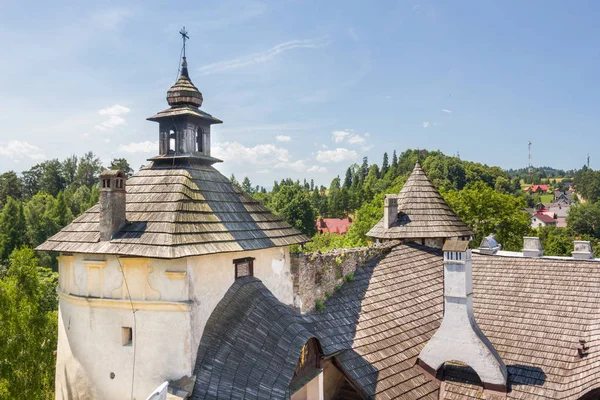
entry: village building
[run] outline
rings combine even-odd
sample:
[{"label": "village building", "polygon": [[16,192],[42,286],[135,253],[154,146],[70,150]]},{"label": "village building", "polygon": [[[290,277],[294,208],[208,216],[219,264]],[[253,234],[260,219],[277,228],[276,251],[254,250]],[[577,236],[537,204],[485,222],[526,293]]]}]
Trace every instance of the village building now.
[{"label": "village building", "polygon": [[321,234],[326,233],[342,235],[347,233],[353,221],[351,217],[345,218],[321,218],[317,219],[316,224],[317,232]]},{"label": "village building", "polygon": [[[168,395],[175,399],[289,399],[293,400],[378,399],[567,399],[596,400],[600,398],[600,330],[600,262],[594,258],[590,242],[574,242],[573,257],[546,257],[538,237],[525,237],[522,252],[505,252],[492,236],[485,238],[475,251],[469,248],[472,231],[449,208],[418,164],[398,195],[386,195],[383,218],[368,234],[383,243],[369,248],[346,250],[361,262],[346,264],[351,255],[333,254],[333,264],[321,264],[328,254],[290,255],[289,246],[309,240],[232,184],[212,166],[219,161],[210,155],[210,126],[221,121],[201,110],[202,95],[190,80],[184,56],[180,77],[167,96],[170,107],[149,119],[159,123],[159,155],[128,181],[120,170],[101,174],[100,203],[87,211],[37,249],[59,252],[59,336],[56,377],[56,399],[164,399]],[[305,296],[305,292],[337,284],[320,298]]]},{"label": "village building", "polygon": [[548,213],[539,211],[531,216],[531,228],[537,228],[549,226],[557,226],[557,219],[553,216],[548,215]]},{"label": "village building", "polygon": [[533,186],[523,188],[523,192],[524,191],[531,194],[536,193],[545,193],[549,191],[548,185],[543,184],[537,185],[531,185]]}]

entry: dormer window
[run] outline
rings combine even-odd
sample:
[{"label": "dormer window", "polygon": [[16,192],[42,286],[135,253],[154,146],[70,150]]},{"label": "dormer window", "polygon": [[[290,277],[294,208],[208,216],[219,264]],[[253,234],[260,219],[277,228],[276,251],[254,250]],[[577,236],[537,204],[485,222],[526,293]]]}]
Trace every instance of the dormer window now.
[{"label": "dormer window", "polygon": [[246,276],[253,276],[253,265],[254,257],[246,257],[248,258],[234,259],[233,261],[235,268],[235,279],[237,279]]}]

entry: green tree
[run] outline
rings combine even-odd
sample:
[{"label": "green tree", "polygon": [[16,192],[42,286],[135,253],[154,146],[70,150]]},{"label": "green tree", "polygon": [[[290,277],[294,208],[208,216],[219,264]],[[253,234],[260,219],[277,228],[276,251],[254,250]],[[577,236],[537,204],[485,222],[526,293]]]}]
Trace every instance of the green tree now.
[{"label": "green tree", "polygon": [[17,175],[14,171],[9,171],[0,175],[0,207],[3,207],[7,200],[8,196],[18,199],[22,199],[22,185]]},{"label": "green tree", "polygon": [[47,269],[38,267],[33,250],[29,248],[23,248],[14,251],[10,256],[10,263],[6,275],[0,279],[0,344],[0,399],[54,399],[54,384],[55,358],[53,353],[57,343],[57,297],[56,293],[57,275]]},{"label": "green tree", "polygon": [[53,159],[41,163],[42,173],[39,182],[39,190],[47,192],[53,196],[57,196],[59,192],[66,188],[66,182],[64,176],[61,162],[57,159]]},{"label": "green tree", "polygon": [[109,169],[114,170],[120,170],[124,172],[128,178],[132,175],[133,175],[134,171],[133,169],[125,158],[116,158],[111,161]]},{"label": "green tree", "polygon": [[62,161],[62,166],[63,176],[65,180],[67,186],[72,185],[76,180],[78,164],[78,158],[75,154],[71,156]]},{"label": "green tree", "polygon": [[388,156],[387,152],[384,152],[381,170],[381,175],[383,176],[388,172],[389,168],[389,163]]},{"label": "green tree", "polygon": [[251,195],[253,192],[253,190],[252,185],[250,180],[247,175],[242,182],[241,188],[246,192],[246,193]]},{"label": "green tree", "polygon": [[566,219],[567,225],[574,233],[579,235],[586,234],[600,238],[600,203],[585,203],[571,206]]},{"label": "green tree", "polygon": [[570,235],[568,230],[563,228],[559,228],[552,226],[545,227],[541,227],[537,229],[537,236],[539,236],[541,240],[545,255],[554,256],[571,256],[571,252],[573,251],[573,242],[574,238]]},{"label": "green tree", "polygon": [[339,176],[332,180],[327,197],[328,199],[328,216],[334,218],[342,218],[346,216],[346,211],[347,204],[345,204],[345,199],[340,184],[340,180]]},{"label": "green tree", "polygon": [[5,262],[12,251],[17,248],[23,246],[26,242],[26,222],[24,214],[23,206],[21,202],[10,197],[8,197],[0,215],[0,262]]},{"label": "green tree", "polygon": [[26,204],[24,208],[24,212],[26,221],[26,232],[27,242],[34,247],[42,243],[48,238],[57,232],[59,229],[58,221],[54,218],[56,205],[56,200],[50,195],[41,191],[31,198]]},{"label": "green tree", "polygon": [[83,156],[80,160],[77,170],[76,180],[80,185],[84,185],[90,187],[97,185],[98,181],[99,174],[102,172],[103,168],[102,164],[100,160],[94,153],[90,151]]},{"label": "green tree", "polygon": [[490,186],[483,182],[477,182],[460,191],[452,191],[445,193],[444,198],[457,215],[474,231],[473,245],[478,246],[483,237],[495,232],[498,241],[502,244],[504,249],[517,251],[522,249],[522,239],[529,231],[530,220],[528,214],[522,211],[526,205],[523,199],[495,192]]},{"label": "green tree", "polygon": [[301,189],[299,185],[286,185],[280,186],[280,190],[271,198],[271,205],[274,212],[286,220],[289,224],[298,229],[310,237],[316,233],[315,221],[316,219],[315,210],[312,205],[309,196],[307,192]]}]

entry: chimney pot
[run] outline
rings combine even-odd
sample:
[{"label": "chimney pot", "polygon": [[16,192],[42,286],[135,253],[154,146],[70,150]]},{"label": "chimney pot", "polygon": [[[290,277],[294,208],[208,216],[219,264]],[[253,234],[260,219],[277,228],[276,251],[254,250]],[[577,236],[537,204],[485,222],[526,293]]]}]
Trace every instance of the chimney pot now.
[{"label": "chimney pot", "polygon": [[501,248],[501,244],[498,243],[495,238],[495,236],[493,233],[483,238],[480,245],[478,249],[481,254],[491,255],[495,255]]},{"label": "chimney pot", "polygon": [[580,260],[592,259],[594,258],[593,254],[593,250],[590,241],[574,241],[574,250],[572,253],[573,258]]},{"label": "chimney pot", "polygon": [[126,176],[124,172],[120,170],[106,170],[100,174],[100,219],[99,223],[100,241],[109,241],[113,236],[121,227],[126,221]]},{"label": "chimney pot", "polygon": [[388,229],[393,226],[393,224],[397,221],[398,215],[398,202],[397,195],[387,194],[384,198],[384,228]]},{"label": "chimney pot", "polygon": [[541,241],[539,237],[524,237],[523,256],[528,257],[542,257],[544,253],[544,250],[542,246]]}]

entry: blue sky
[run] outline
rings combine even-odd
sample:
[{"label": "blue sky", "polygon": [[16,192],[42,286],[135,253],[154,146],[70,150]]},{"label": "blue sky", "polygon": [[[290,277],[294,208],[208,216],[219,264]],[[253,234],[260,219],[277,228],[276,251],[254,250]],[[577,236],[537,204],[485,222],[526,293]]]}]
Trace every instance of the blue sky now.
[{"label": "blue sky", "polygon": [[0,169],[21,171],[42,160],[93,151],[105,161],[125,156],[136,169],[157,151],[157,125],[144,119],[167,107],[165,95],[176,78],[181,42],[178,31],[185,24],[191,38],[187,50],[191,78],[205,96],[202,109],[225,121],[213,130],[213,154],[226,160],[217,166],[225,175],[249,176],[253,183],[270,186],[274,179],[307,177],[326,185],[352,162],[360,162],[363,156],[380,163],[383,152],[411,148],[439,149],[448,154],[460,153],[461,158],[509,168],[527,166],[527,140],[533,141],[533,164],[568,169],[582,167],[589,151],[594,168],[600,143],[599,127],[600,3],[591,1],[564,2],[552,1],[438,1],[301,1],[53,2],[27,2],[1,0],[0,5]]}]

